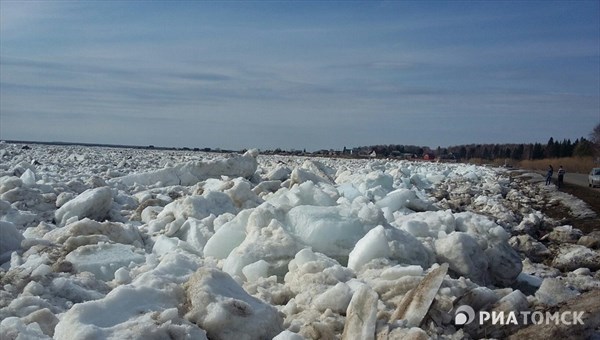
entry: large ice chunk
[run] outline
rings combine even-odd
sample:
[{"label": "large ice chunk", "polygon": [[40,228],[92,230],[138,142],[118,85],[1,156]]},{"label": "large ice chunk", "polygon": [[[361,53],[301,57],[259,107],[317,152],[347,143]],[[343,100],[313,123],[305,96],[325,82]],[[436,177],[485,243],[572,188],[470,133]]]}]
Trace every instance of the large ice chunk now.
[{"label": "large ice chunk", "polygon": [[490,284],[490,279],[487,272],[488,264],[487,258],[476,240],[468,234],[463,232],[454,232],[444,238],[438,239],[435,243],[438,262],[445,262],[449,263],[450,269],[459,274],[469,278],[475,282],[481,284]]},{"label": "large ice chunk", "polygon": [[185,317],[206,331],[209,338],[214,339],[236,339],[243,340],[272,338],[283,330],[283,320],[276,308],[250,295],[227,274],[215,268],[200,267],[184,286],[190,303],[190,309]]},{"label": "large ice chunk", "polygon": [[192,324],[180,318],[177,308],[180,302],[174,292],[147,287],[137,287],[125,284],[114,289],[104,299],[77,304],[63,315],[55,329],[54,339],[147,339],[151,338],[158,339],[170,338],[207,340],[206,335],[204,331]]},{"label": "large ice chunk", "polygon": [[17,317],[8,317],[3,319],[0,323],[0,337],[3,339],[52,339],[49,335],[44,334],[40,326],[37,322],[25,323],[21,318]]},{"label": "large ice chunk", "polygon": [[228,195],[230,196],[235,206],[241,209],[254,208],[263,203],[263,200],[257,196],[257,194],[252,191],[252,184],[247,180],[240,177],[233,180],[233,187],[224,191]]},{"label": "large ice chunk", "polygon": [[592,250],[584,246],[578,245],[563,244],[559,249],[558,253],[552,263],[553,266],[564,271],[572,271],[581,268],[588,268],[593,271],[600,269],[600,252]]},{"label": "large ice chunk", "polygon": [[382,225],[370,230],[364,237],[359,240],[349,256],[348,267],[358,272],[364,264],[375,258],[388,258],[404,264],[416,264],[426,268],[430,266],[434,257],[432,253],[425,248],[423,244],[414,237],[405,231],[393,228],[384,228]]},{"label": "large ice chunk", "polygon": [[333,257],[340,256],[347,256],[354,247],[357,241],[365,235],[373,226],[367,226],[362,223],[359,218],[351,215],[350,211],[338,206],[325,207],[319,206],[299,206],[290,210],[288,214],[288,223],[292,232],[296,236],[307,245],[311,246],[314,250]]},{"label": "large ice chunk", "polygon": [[28,186],[32,186],[36,184],[36,176],[34,172],[30,169],[26,169],[24,173],[20,176],[20,178],[23,182],[24,185]]},{"label": "large ice chunk", "polygon": [[246,237],[246,225],[251,214],[254,209],[247,209],[242,211],[231,220],[225,223],[217,229],[214,235],[208,239],[204,248],[204,256],[211,256],[219,259],[223,259],[227,257],[231,251],[242,243]]},{"label": "large ice chunk", "polygon": [[550,306],[554,306],[558,304],[573,298],[580,294],[579,292],[573,289],[568,287],[563,281],[557,278],[545,278],[542,283],[538,290],[536,291],[535,296],[538,301],[542,303]]},{"label": "large ice chunk", "polygon": [[209,178],[219,178],[222,176],[250,178],[256,172],[257,166],[256,156],[259,153],[255,150],[250,150],[241,156],[235,155],[229,158],[205,161],[195,161],[177,164],[175,166],[153,171],[142,173],[137,173],[109,180],[110,183],[122,183],[130,187],[135,184],[148,186],[159,183],[163,186],[176,185],[190,186]]},{"label": "large ice chunk", "polygon": [[176,219],[180,219],[184,221],[190,217],[200,220],[208,216],[212,213],[216,216],[227,212],[232,213],[237,213],[237,209],[235,208],[231,199],[227,194],[215,191],[211,191],[201,195],[188,196],[182,199],[173,202],[166,205],[162,211],[158,214],[157,219],[169,216],[169,215]]},{"label": "large ice chunk", "polygon": [[339,197],[338,191],[333,186],[323,183],[316,184],[310,181],[297,185],[295,185],[290,189],[285,188],[278,191],[268,199],[269,203],[274,206],[287,211],[294,207],[303,205],[324,206],[331,206],[336,205],[336,201]]},{"label": "large ice chunk", "polygon": [[373,259],[383,257],[388,257],[391,251],[385,234],[385,230],[383,226],[378,226],[371,230],[362,238],[357,242],[354,248],[349,254],[348,267],[356,271],[357,271],[366,263]]},{"label": "large ice chunk", "polygon": [[279,166],[271,170],[266,176],[268,180],[274,181],[272,180],[284,181],[288,179],[291,173],[291,170],[287,167],[283,166]]},{"label": "large ice chunk", "polygon": [[507,286],[513,283],[522,270],[522,265],[521,260],[518,254],[508,243],[510,235],[500,226],[486,216],[470,212],[463,212],[455,214],[456,226],[456,230],[462,232],[466,233],[474,239],[487,258],[489,279],[496,284]]},{"label": "large ice chunk", "polygon": [[20,249],[21,245],[21,242],[24,238],[20,232],[18,231],[13,223],[2,221],[0,221],[0,265],[10,259],[10,254],[14,251]]},{"label": "large ice chunk", "polygon": [[401,209],[402,208],[407,208],[413,211],[419,212],[433,210],[437,210],[437,208],[431,203],[418,197],[414,191],[406,189],[398,189],[389,193],[384,197],[376,202],[376,205],[384,211],[386,219],[390,222],[395,221],[392,213]]},{"label": "large ice chunk", "polygon": [[418,327],[427,313],[433,301],[439,290],[448,269],[448,264],[444,263],[427,274],[415,289],[413,289],[410,293],[405,295],[402,301],[392,316],[391,321],[398,319],[402,319],[406,320],[409,327]]},{"label": "large ice chunk", "polygon": [[304,248],[296,254],[293,260],[288,264],[289,270],[286,274],[284,280],[286,284],[293,292],[297,294],[295,298],[296,302],[301,305],[310,305],[315,296],[323,293],[332,286],[340,282],[346,282],[354,277],[354,271],[340,265],[336,260],[332,259],[321,253],[316,253],[308,248]]},{"label": "large ice chunk", "polygon": [[113,201],[111,188],[107,187],[99,187],[101,188],[88,189],[70,201],[61,206],[55,213],[56,224],[63,227],[69,219],[73,218],[82,219],[86,217],[92,219],[101,221],[105,219],[111,207]]},{"label": "large ice chunk", "polygon": [[0,194],[2,194],[11,190],[15,188],[21,187],[23,185],[23,181],[18,177],[14,176],[1,176],[0,179]]},{"label": "large ice chunk", "polygon": [[[243,242],[229,254],[223,266],[223,270],[233,276],[242,276],[245,267],[259,260],[264,260],[268,262],[267,272],[267,276],[274,275],[283,276],[287,270],[287,266],[289,262],[295,255],[299,249],[299,246],[278,220],[271,218],[266,226],[261,226],[257,225],[255,215],[261,213],[261,209],[257,209],[251,216],[247,228],[249,232]],[[246,276],[246,279],[250,281],[250,277]]]},{"label": "large ice chunk", "polygon": [[446,210],[444,211],[431,211],[421,212],[398,216],[392,224],[397,226],[401,229],[406,231],[416,237],[428,237],[439,238],[440,233],[447,234],[455,231],[456,222],[451,210]]},{"label": "large ice chunk", "polygon": [[202,255],[205,246],[208,240],[214,233],[208,225],[203,220],[199,220],[192,217],[188,217],[181,227],[174,236],[184,241],[186,241],[189,246],[193,248],[195,252]]},{"label": "large ice chunk", "polygon": [[106,221],[101,223],[87,218],[81,220],[70,224],[62,228],[58,228],[46,233],[42,238],[59,244],[63,244],[67,250],[72,250],[80,246],[88,244],[94,244],[102,241],[107,242],[111,241],[116,243],[131,244],[141,247],[144,242],[137,228],[123,223]]},{"label": "large ice chunk", "polygon": [[353,295],[351,300],[347,309],[347,317],[342,336],[342,340],[357,340],[362,339],[367,340],[375,338],[375,334],[377,314],[377,310],[378,298],[377,293],[372,290],[369,286],[361,285]]},{"label": "large ice chunk", "polygon": [[351,300],[353,293],[350,287],[346,283],[340,282],[334,286],[328,289],[323,293],[315,298],[313,305],[319,310],[324,312],[329,309],[337,313],[342,313],[346,312],[348,306]]},{"label": "large ice chunk", "polygon": [[115,271],[120,268],[129,266],[131,262],[138,263],[144,262],[146,259],[143,251],[131,246],[117,243],[118,244],[110,244],[88,245],[80,247],[70,253],[66,256],[66,260],[72,263],[74,268],[79,272],[87,271],[93,273],[98,279],[106,281],[113,280]]},{"label": "large ice chunk", "polygon": [[322,182],[329,183],[333,182],[330,179],[322,177],[310,171],[300,168],[295,168],[292,172],[290,178],[292,184],[303,183],[309,181],[316,183],[320,183]]}]

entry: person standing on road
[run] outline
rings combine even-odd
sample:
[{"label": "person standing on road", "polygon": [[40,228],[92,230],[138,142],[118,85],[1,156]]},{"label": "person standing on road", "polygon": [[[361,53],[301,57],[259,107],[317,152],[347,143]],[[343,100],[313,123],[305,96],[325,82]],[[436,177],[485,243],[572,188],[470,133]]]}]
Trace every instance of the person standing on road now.
[{"label": "person standing on road", "polygon": [[561,165],[559,168],[557,173],[558,177],[558,181],[557,183],[559,189],[563,184],[564,177],[565,171]]},{"label": "person standing on road", "polygon": [[549,185],[551,182],[552,177],[553,173],[553,168],[550,164],[547,170],[546,179],[546,185]]}]

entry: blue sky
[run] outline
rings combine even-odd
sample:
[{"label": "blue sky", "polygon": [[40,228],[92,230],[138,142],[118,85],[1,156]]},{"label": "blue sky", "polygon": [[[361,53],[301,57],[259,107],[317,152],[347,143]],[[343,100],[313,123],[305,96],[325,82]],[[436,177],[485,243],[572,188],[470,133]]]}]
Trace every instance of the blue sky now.
[{"label": "blue sky", "polygon": [[240,149],[253,147],[315,150],[378,144],[411,144],[435,147],[472,143],[546,142],[552,135],[555,139],[587,137],[600,118],[600,1],[466,1],[438,2],[380,1],[210,2],[180,1],[0,1],[0,9],[0,139],[5,139]]}]

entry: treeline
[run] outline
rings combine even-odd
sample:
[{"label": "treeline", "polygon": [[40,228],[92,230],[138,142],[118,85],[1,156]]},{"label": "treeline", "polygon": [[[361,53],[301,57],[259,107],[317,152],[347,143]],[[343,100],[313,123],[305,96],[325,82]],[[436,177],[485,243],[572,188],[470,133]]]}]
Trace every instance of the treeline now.
[{"label": "treeline", "polygon": [[401,156],[406,157],[408,153],[419,158],[428,155],[443,159],[469,159],[476,158],[488,160],[498,159],[527,160],[532,160],[548,158],[575,157],[594,156],[594,143],[582,137],[572,142],[570,139],[556,140],[552,136],[546,144],[539,143],[519,144],[478,144],[460,145],[448,147],[439,147],[433,150],[427,147],[423,147],[398,145],[379,145],[358,147],[352,150],[362,152],[376,151],[377,157],[396,157]]},{"label": "treeline", "polygon": [[438,149],[440,157],[446,153],[451,153],[462,159],[478,158],[491,160],[501,158],[516,160],[532,160],[548,158],[579,157],[593,156],[594,152],[594,147],[593,143],[584,138],[578,139],[573,142],[569,139],[564,139],[561,141],[555,140],[551,137],[546,144],[539,143],[521,144],[495,144],[473,145],[466,145],[451,147],[446,150]]}]

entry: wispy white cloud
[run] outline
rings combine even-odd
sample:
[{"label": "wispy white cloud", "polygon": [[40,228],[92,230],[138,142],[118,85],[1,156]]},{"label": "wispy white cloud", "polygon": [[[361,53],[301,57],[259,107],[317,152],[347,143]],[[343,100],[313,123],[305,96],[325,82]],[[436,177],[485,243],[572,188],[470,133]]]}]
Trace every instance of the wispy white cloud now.
[{"label": "wispy white cloud", "polygon": [[[250,3],[217,3],[57,2],[27,2],[26,6],[1,0],[2,21],[0,60],[0,113],[2,138],[43,139],[45,134],[71,140],[83,137],[149,144],[226,147],[272,146],[317,148],[393,142],[401,135],[405,144],[453,144],[460,142],[476,142],[493,134],[478,132],[488,126],[504,126],[514,132],[528,125],[532,139],[546,138],[554,126],[539,128],[537,121],[553,121],[569,110],[575,119],[561,126],[566,137],[584,133],[600,107],[597,59],[600,53],[595,19],[568,21],[552,6],[519,5],[521,10],[510,10],[501,4],[484,5],[479,3],[459,9],[453,3],[440,3],[436,6],[394,3],[385,9],[371,4],[351,3],[341,8],[330,4]],[[557,29],[547,22],[546,16],[558,17],[563,25]],[[486,6],[501,7],[496,11],[485,11]],[[454,133],[438,126],[454,126]],[[283,11],[291,5],[300,11]]]}]

